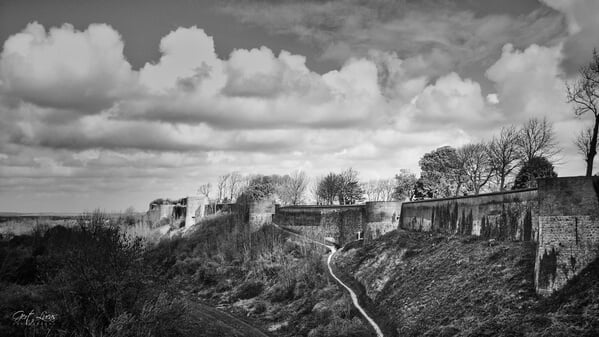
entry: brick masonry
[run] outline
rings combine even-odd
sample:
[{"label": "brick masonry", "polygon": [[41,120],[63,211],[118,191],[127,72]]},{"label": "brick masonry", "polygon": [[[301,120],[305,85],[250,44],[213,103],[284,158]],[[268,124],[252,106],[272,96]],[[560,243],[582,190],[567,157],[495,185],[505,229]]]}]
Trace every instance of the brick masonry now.
[{"label": "brick masonry", "polygon": [[597,258],[599,249],[599,200],[598,193],[599,179],[595,177],[569,177],[553,179],[542,179],[538,180],[540,213],[539,218],[539,232],[538,247],[535,266],[535,285],[538,293],[542,295],[548,295],[561,288],[570,280],[577,275],[591,262]]}]

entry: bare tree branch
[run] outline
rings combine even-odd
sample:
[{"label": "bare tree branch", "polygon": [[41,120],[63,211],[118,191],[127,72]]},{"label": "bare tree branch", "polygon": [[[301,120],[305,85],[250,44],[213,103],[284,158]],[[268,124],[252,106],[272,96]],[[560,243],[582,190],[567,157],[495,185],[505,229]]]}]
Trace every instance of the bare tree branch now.
[{"label": "bare tree branch", "polygon": [[520,128],[519,132],[520,134],[516,141],[518,148],[520,160],[523,162],[527,162],[536,157],[543,157],[549,160],[555,160],[560,151],[553,129],[553,125],[545,118],[541,119],[535,118],[531,118]]},{"label": "bare tree branch", "polygon": [[[574,143],[576,146],[579,153],[583,156],[584,160],[588,163],[589,160],[591,160],[592,138],[593,136],[593,128],[589,127],[580,131],[576,138],[575,137]],[[595,146],[596,149],[596,143]]]},{"label": "bare tree branch", "polygon": [[506,188],[507,181],[515,169],[518,165],[518,146],[517,148],[518,139],[520,135],[514,126],[507,127],[503,127],[498,137],[493,137],[488,146],[488,150],[491,166],[496,174],[498,180],[499,190],[504,191]]},{"label": "bare tree branch", "polygon": [[480,191],[490,180],[494,173],[491,163],[491,159],[486,145],[482,143],[478,143],[476,144],[467,144],[457,150],[458,160],[463,163],[463,170],[468,184],[472,189],[475,195],[478,195]]},{"label": "bare tree branch", "polygon": [[217,202],[222,202],[226,192],[226,188],[229,177],[229,174],[227,174],[219,176],[217,183],[217,187],[218,195]]},{"label": "bare tree branch", "polygon": [[581,116],[588,113],[592,113],[594,117],[594,126],[590,132],[590,136],[586,134],[588,130],[583,130],[575,141],[578,148],[583,152],[584,158],[587,164],[586,171],[586,176],[592,176],[593,162],[597,152],[597,143],[599,128],[599,55],[594,48],[591,62],[587,65],[579,68],[579,78],[572,83],[566,83],[568,102],[574,105],[573,109],[576,116]]}]

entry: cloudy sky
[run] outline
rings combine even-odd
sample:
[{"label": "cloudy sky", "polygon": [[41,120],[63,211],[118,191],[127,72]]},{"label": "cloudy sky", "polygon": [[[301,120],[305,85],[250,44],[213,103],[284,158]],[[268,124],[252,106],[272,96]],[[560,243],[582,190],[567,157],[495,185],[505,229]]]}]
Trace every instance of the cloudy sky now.
[{"label": "cloudy sky", "polygon": [[565,100],[564,80],[573,79],[579,66],[589,61],[593,47],[599,47],[599,0],[417,0],[271,1],[146,0],[130,1],[46,0],[0,0],[0,211],[79,211],[95,209],[121,210],[131,206],[143,211],[153,198],[193,195],[201,183],[214,182],[218,175],[235,170],[245,173],[282,174],[301,169],[314,176],[351,167],[358,170],[362,179],[391,177],[403,167],[419,174],[418,161],[423,154],[443,145],[455,146],[491,138],[502,126],[522,123],[532,117],[547,117],[554,125],[563,152],[557,171],[561,176],[584,174],[584,163],[572,144],[573,137],[590,119],[576,119]]}]

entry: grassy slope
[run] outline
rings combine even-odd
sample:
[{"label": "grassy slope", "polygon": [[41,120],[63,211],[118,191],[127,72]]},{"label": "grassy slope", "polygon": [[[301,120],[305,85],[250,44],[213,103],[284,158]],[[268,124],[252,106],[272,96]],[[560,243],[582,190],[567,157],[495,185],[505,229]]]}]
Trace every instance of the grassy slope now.
[{"label": "grassy slope", "polygon": [[164,277],[177,280],[188,299],[210,304],[249,322],[265,331],[270,331],[277,336],[371,336],[370,327],[361,320],[359,312],[352,307],[350,298],[327,274],[325,265],[326,249],[298,242],[270,225],[250,235],[232,215],[208,219],[183,237],[163,241],[153,251],[155,263],[164,267]]},{"label": "grassy slope", "polygon": [[383,308],[394,322],[401,336],[486,336],[545,336],[598,335],[598,268],[586,270],[576,290],[566,290],[548,299],[542,299],[534,293],[533,274],[535,249],[533,244],[520,242],[499,242],[491,244],[471,238],[451,238],[425,233],[400,231],[391,233],[371,245],[343,252],[335,261],[340,268],[352,271],[355,277],[363,284],[372,300]]}]

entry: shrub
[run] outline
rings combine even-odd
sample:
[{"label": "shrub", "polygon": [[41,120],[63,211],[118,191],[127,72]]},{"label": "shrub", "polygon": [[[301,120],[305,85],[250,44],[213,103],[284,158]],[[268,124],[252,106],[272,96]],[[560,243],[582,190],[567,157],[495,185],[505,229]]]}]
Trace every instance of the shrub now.
[{"label": "shrub", "polygon": [[144,304],[142,311],[139,315],[135,315],[128,312],[125,312],[113,318],[106,330],[107,336],[112,337],[173,337],[186,336],[200,328],[193,323],[189,318],[187,305],[183,300],[177,299],[170,299],[168,294],[162,293],[157,298]]},{"label": "shrub", "polygon": [[245,282],[240,285],[237,289],[234,297],[238,299],[248,299],[253,298],[261,294],[264,286],[261,282],[249,281],[250,282]]},{"label": "shrub", "polygon": [[294,297],[294,293],[295,283],[288,285],[281,284],[277,284],[271,288],[267,296],[271,301],[276,302],[282,302],[288,300],[292,300]]},{"label": "shrub", "polygon": [[255,314],[260,314],[265,312],[267,307],[264,301],[256,301],[253,306],[252,308],[252,312]]},{"label": "shrub", "polygon": [[373,331],[367,326],[365,326],[359,318],[355,317],[351,320],[343,319],[335,315],[326,325],[321,325],[311,331],[308,335],[310,337],[353,337],[374,336]]},{"label": "shrub", "polygon": [[53,246],[46,261],[44,269],[50,291],[51,298],[55,299],[55,311],[61,314],[61,327],[75,335],[101,335],[116,317],[120,317],[121,321],[127,317],[123,314],[139,314],[145,302],[153,297],[152,293],[161,291],[161,285],[144,260],[142,240],[128,237],[117,226],[106,226],[106,217],[99,213],[95,213],[80,220],[80,226],[69,230],[68,241],[49,238]]}]

